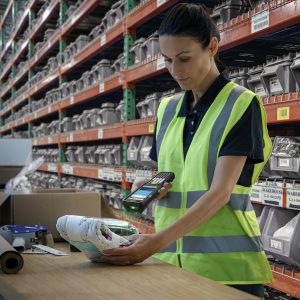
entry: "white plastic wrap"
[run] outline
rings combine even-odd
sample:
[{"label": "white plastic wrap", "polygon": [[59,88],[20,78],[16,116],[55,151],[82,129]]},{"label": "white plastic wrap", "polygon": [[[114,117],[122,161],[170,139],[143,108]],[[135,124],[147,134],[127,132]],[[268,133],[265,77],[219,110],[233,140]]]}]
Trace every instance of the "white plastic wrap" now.
[{"label": "white plastic wrap", "polygon": [[83,216],[70,215],[66,215],[59,218],[56,225],[57,229],[62,237],[72,245],[74,246],[84,253],[91,261],[96,262],[102,262],[101,256],[103,250],[108,249],[117,248],[125,246],[129,246],[131,243],[129,239],[116,234],[112,232],[104,221],[104,219],[96,218],[90,218]]},{"label": "white plastic wrap", "polygon": [[30,159],[29,161],[23,169],[19,172],[17,176],[8,181],[8,183],[6,184],[4,192],[8,194],[27,194],[32,192],[32,188],[31,184],[28,179],[28,176],[32,174],[44,163],[44,159],[43,157],[39,157],[38,159],[31,161]]},{"label": "white plastic wrap", "polygon": [[291,241],[292,235],[295,229],[297,221],[299,215],[296,215],[296,216],[284,226],[280,228],[276,231],[274,233],[273,237],[276,238],[288,241]]}]

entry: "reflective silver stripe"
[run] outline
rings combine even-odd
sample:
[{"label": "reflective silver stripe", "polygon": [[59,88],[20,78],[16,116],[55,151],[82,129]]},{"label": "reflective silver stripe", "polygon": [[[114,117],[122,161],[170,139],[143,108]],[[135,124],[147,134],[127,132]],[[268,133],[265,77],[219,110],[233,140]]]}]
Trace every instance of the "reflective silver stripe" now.
[{"label": "reflective silver stripe", "polygon": [[246,194],[233,194],[230,196],[230,200],[228,204],[230,205],[233,210],[248,211],[254,210],[253,209],[253,207],[250,201],[250,196]]},{"label": "reflective silver stripe", "polygon": [[173,252],[175,253],[177,248],[176,243],[177,242],[175,242],[171,244],[165,248],[159,251],[160,253],[169,252]]},{"label": "reflective silver stripe", "polygon": [[160,206],[167,208],[171,208],[180,209],[181,207],[181,192],[169,192],[166,196],[166,197],[157,201],[157,205]]},{"label": "reflective silver stripe", "polygon": [[177,94],[172,98],[170,99],[165,109],[162,119],[161,124],[157,137],[156,141],[157,155],[158,157],[163,138],[165,134],[170,123],[174,117],[175,115],[177,106],[183,94]]},{"label": "reflective silver stripe", "polygon": [[[250,196],[247,194],[231,194],[228,204],[234,210],[248,211],[253,210],[252,204],[251,204],[250,200]],[[202,196],[208,191],[206,190],[201,190],[197,191],[192,191],[187,193],[187,208],[189,208]]]},{"label": "reflective silver stripe", "polygon": [[227,124],[232,110],[235,103],[238,98],[246,89],[240,86],[236,86],[238,87],[233,88],[220,114],[213,125],[209,143],[208,160],[207,164],[207,168],[208,186],[210,187],[212,182],[215,169],[216,165],[218,150],[226,125]]},{"label": "reflective silver stripe", "polygon": [[209,237],[187,236],[183,236],[183,253],[218,253],[241,252],[246,252],[250,251],[255,252],[259,252],[263,250],[261,241],[261,237],[236,236]]},{"label": "reflective silver stripe", "polygon": [[203,195],[208,191],[206,190],[202,190],[198,191],[195,191],[187,192],[187,208],[189,208]]}]

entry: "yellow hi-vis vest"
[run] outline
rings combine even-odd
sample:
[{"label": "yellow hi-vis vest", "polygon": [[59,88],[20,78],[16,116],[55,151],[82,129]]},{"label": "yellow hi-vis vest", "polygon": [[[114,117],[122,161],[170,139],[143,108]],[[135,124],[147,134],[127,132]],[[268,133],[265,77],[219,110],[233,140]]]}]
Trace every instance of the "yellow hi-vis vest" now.
[{"label": "yellow hi-vis vest", "polygon": [[[259,102],[262,118],[262,122],[264,146],[264,162],[255,165],[252,180],[252,185],[254,184],[265,163],[268,159],[271,151],[271,142],[267,132],[265,111],[260,101],[254,93],[232,82],[228,82],[214,100],[195,133],[185,159],[183,152],[183,134],[185,118],[177,116],[183,101],[183,96],[176,96],[163,99],[158,109],[157,134],[158,172],[167,171],[174,172],[176,176],[172,187],[166,197],[158,201],[155,210],[155,224],[157,233],[169,226],[182,216],[200,197],[208,191],[211,185],[220,149],[227,135],[243,115],[254,97]],[[251,187],[235,186],[228,203],[215,214],[209,221],[195,229],[155,255],[159,259],[225,284],[261,284],[273,281],[271,270],[261,244],[261,235],[254,210],[250,201],[250,195]]]}]

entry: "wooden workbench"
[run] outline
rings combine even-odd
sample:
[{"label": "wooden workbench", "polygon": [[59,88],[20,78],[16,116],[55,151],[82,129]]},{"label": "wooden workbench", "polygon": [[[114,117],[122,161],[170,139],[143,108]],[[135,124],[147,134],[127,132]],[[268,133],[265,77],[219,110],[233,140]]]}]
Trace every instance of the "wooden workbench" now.
[{"label": "wooden workbench", "polygon": [[[155,259],[151,258],[141,264],[130,266],[115,266],[97,263],[92,263],[80,252],[72,252],[67,256],[56,256],[49,254],[43,255],[31,254],[23,255],[24,261],[24,268],[17,274],[11,275],[3,274],[0,270],[0,300],[2,295],[5,300],[20,300],[24,299],[41,300],[75,300],[79,299],[90,300],[100,299],[107,300],[146,300],[150,299],[163,300],[176,299],[191,300],[195,299],[224,300],[235,300],[258,299],[252,296],[183,270]],[[55,248],[61,250],[69,252],[66,244],[55,244]]]}]

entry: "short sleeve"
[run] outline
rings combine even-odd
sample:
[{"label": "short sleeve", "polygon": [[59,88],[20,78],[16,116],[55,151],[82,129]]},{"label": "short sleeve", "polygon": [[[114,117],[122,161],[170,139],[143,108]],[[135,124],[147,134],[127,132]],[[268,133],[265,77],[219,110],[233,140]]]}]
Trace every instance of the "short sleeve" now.
[{"label": "short sleeve", "polygon": [[227,136],[220,150],[219,156],[247,156],[246,164],[255,164],[260,163],[264,161],[264,157],[263,148],[264,147],[262,125],[261,111],[259,105],[256,98],[253,98],[252,102],[247,109],[244,114],[238,122],[232,129]]},{"label": "short sleeve", "polygon": [[157,126],[157,122],[156,122],[153,138],[153,142],[152,147],[149,154],[150,159],[157,162],[158,159],[157,158],[156,142],[156,134]]}]

